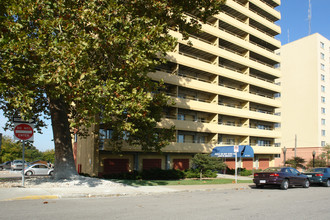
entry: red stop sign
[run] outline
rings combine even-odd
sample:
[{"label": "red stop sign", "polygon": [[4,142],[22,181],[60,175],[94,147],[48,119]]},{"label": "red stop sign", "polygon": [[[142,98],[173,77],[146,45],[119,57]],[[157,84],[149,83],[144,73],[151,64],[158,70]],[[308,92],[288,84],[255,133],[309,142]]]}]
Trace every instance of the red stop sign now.
[{"label": "red stop sign", "polygon": [[21,140],[27,140],[33,137],[33,133],[34,133],[33,129],[30,125],[26,124],[20,124],[16,125],[14,129],[14,133],[15,137],[16,137]]}]

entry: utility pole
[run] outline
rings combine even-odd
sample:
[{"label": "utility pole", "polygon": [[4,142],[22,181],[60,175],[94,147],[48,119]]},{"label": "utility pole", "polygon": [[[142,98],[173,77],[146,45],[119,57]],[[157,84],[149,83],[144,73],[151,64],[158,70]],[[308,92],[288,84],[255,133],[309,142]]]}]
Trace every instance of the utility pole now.
[{"label": "utility pole", "polygon": [[308,35],[312,34],[311,33],[311,23],[312,15],[312,11],[311,6],[312,8],[311,4],[311,0],[309,0],[309,4],[308,15],[309,29]]}]

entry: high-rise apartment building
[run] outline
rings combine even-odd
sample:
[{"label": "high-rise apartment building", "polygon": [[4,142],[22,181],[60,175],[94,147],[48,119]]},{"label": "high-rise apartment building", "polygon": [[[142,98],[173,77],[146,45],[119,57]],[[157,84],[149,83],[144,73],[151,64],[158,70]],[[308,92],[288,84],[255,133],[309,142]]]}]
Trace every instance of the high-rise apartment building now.
[{"label": "high-rise apartment building", "polygon": [[[110,148],[105,144],[100,147],[94,139],[79,139],[75,145],[76,161],[80,172],[96,175],[102,173],[116,172],[147,169],[152,167],[166,169],[184,169],[189,168],[193,155],[197,153],[210,153],[214,147],[233,145],[250,145],[254,151],[254,158],[242,158],[240,166],[248,169],[257,168],[264,168],[274,165],[275,158],[281,153],[281,149],[275,145],[275,139],[280,138],[280,132],[274,128],[281,122],[281,117],[275,114],[275,110],[281,106],[280,100],[276,99],[276,94],[281,93],[281,87],[274,82],[281,76],[280,70],[276,67],[280,61],[280,56],[273,52],[281,47],[280,41],[274,38],[282,31],[279,26],[274,23],[280,19],[280,12],[275,9],[280,5],[280,0],[227,0],[226,4],[221,13],[208,19],[207,23],[202,25],[201,33],[191,35],[189,39],[192,45],[183,39],[180,33],[172,31],[169,32],[179,40],[175,51],[168,53],[168,64],[158,67],[155,73],[150,73],[150,77],[155,80],[164,80],[167,90],[167,94],[176,102],[175,106],[164,109],[164,116],[160,125],[165,127],[175,125],[176,129],[176,140],[162,150],[163,154],[149,153],[143,153],[129,146],[123,146],[123,152],[121,156],[113,155]],[[233,160],[227,158],[227,164],[232,168]],[[104,137],[108,138],[106,130],[102,130]]]},{"label": "high-rise apartment building", "polygon": [[280,51],[282,60],[281,65],[282,76],[280,80],[282,91],[281,97],[282,105],[280,112],[282,119],[281,127],[282,135],[280,142],[282,148],[287,147],[287,158],[294,157],[294,149],[296,149],[296,156],[303,157],[307,161],[312,158],[312,152],[316,150],[317,156],[321,153],[321,148],[330,142],[330,72],[329,68],[330,58],[330,44],[329,40],[317,33],[286,44],[282,46]]}]

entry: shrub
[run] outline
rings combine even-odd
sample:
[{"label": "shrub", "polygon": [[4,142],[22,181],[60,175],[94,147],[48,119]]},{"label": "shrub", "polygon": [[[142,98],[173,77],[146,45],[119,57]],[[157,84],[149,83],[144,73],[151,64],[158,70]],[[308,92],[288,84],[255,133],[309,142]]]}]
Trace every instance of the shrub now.
[{"label": "shrub", "polygon": [[155,169],[152,169],[148,170],[144,170],[141,175],[143,180],[175,180],[184,178],[184,172],[180,170],[175,170],[173,169],[169,170]]},{"label": "shrub", "polygon": [[240,173],[241,176],[248,176],[252,175],[252,170],[250,170],[242,169]]},{"label": "shrub", "polygon": [[145,180],[172,180],[183,179],[184,177],[184,172],[179,170],[173,170],[175,169],[169,170],[155,169],[151,169],[149,170],[145,170],[141,172],[136,171],[123,173],[111,174],[107,174],[103,175],[103,178],[108,179],[117,179],[136,180],[142,179]]},{"label": "shrub", "polygon": [[131,171],[133,172],[118,173],[110,174],[106,174],[102,175],[103,178],[108,179],[120,179],[133,180],[137,180],[142,178],[140,172],[136,171]]},{"label": "shrub", "polygon": [[[184,172],[185,178],[200,178],[200,174],[199,170],[195,169],[189,169]],[[203,178],[216,178],[217,176],[217,171],[214,171],[208,170],[203,173]]]},{"label": "shrub", "polygon": [[[241,176],[249,176],[256,172],[261,171],[261,169],[257,170],[255,169],[251,170],[247,170],[244,168],[237,168],[237,174]],[[235,169],[231,169],[227,168],[226,173],[226,174],[233,175],[235,174]]]}]

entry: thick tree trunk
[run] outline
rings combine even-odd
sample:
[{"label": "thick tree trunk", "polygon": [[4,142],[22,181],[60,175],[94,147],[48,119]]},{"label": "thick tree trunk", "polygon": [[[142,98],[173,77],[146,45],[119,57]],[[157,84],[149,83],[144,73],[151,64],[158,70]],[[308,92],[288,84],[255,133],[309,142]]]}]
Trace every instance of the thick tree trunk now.
[{"label": "thick tree trunk", "polygon": [[51,117],[53,132],[55,147],[55,178],[58,179],[64,179],[71,178],[77,175],[77,172],[75,166],[72,147],[72,140],[70,132],[70,128],[68,119],[67,106],[60,98],[56,99],[49,98],[49,102]]}]

